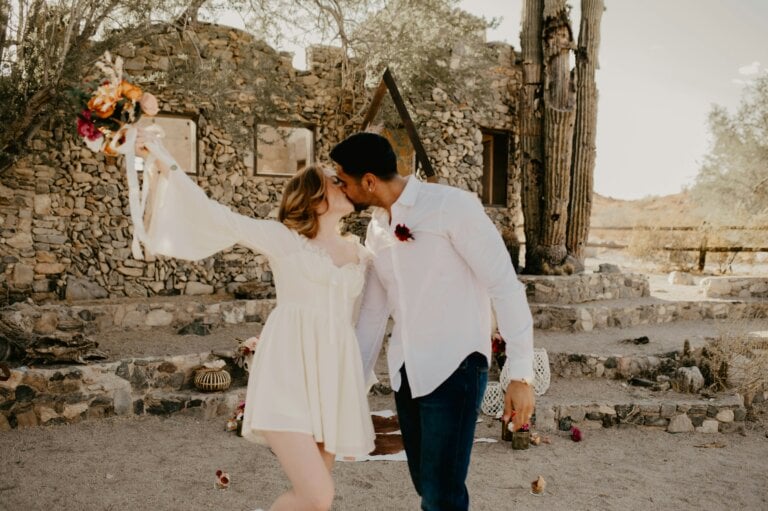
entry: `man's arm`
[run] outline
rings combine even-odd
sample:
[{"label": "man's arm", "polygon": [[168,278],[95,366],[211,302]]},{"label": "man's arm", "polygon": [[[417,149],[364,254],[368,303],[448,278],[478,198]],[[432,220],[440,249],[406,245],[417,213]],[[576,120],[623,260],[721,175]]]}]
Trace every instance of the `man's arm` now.
[{"label": "man's arm", "polygon": [[[468,193],[460,193],[444,207],[444,222],[453,246],[466,262],[478,280],[487,290],[493,305],[500,333],[506,342],[507,372],[512,380],[508,388],[505,417],[512,418],[516,428],[529,421],[534,405],[532,388],[529,384],[533,382],[533,321],[527,301],[524,287],[517,278],[509,254],[497,229],[485,212],[478,199]],[[517,413],[512,417],[512,406]]]}]

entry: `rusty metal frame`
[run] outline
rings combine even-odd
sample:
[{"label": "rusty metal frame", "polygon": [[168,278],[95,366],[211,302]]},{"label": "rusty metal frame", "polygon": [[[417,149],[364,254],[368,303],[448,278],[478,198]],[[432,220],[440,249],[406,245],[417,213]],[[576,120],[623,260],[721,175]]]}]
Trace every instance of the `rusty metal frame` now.
[{"label": "rusty metal frame", "polygon": [[391,71],[387,67],[384,72],[381,80],[375,92],[361,126],[361,131],[365,131],[375,118],[379,111],[386,92],[388,91],[408,135],[409,139],[413,146],[416,156],[416,171],[421,167],[427,177],[427,181],[432,182],[437,182],[437,177],[430,162],[425,149],[421,141],[415,126],[409,114]]}]

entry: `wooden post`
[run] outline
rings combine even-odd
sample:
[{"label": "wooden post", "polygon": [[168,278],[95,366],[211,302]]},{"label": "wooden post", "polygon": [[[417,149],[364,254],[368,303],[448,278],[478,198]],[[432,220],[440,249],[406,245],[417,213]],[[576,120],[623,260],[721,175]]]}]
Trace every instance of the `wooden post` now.
[{"label": "wooden post", "polygon": [[706,261],[707,247],[708,241],[707,237],[707,233],[704,233],[700,246],[699,251],[698,269],[701,273],[704,270]]},{"label": "wooden post", "polygon": [[424,147],[421,141],[416,128],[409,114],[394,78],[388,67],[387,68],[372,99],[371,103],[362,123],[361,127],[361,131],[365,130],[377,115],[386,92],[389,91],[390,95],[415,151],[417,160],[416,171],[420,166],[427,177],[427,181],[432,182],[437,182],[437,177],[432,167]]}]

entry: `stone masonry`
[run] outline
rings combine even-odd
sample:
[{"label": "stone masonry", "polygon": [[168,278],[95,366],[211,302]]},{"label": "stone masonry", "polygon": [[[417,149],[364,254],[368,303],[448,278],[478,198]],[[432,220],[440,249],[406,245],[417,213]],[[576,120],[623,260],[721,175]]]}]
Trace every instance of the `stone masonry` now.
[{"label": "stone masonry", "polygon": [[[128,193],[121,160],[90,152],[76,135],[73,124],[44,126],[31,142],[31,155],[0,176],[0,305],[30,297],[35,300],[134,297],[181,294],[211,294],[239,281],[271,285],[272,277],[265,257],[236,246],[198,262],[158,258],[153,261],[136,261],[130,254],[131,226],[128,209]],[[222,102],[246,116],[240,131],[252,141],[255,123],[284,122],[314,126],[316,160],[324,161],[331,146],[356,128],[371,96],[357,83],[354,91],[342,90],[337,49],[317,46],[308,50],[309,71],[294,70],[289,54],[278,52],[245,32],[222,26],[201,24],[193,33],[170,29],[112,51],[123,57],[129,78],[159,98],[162,112],[183,115],[194,120],[197,128],[197,182],[212,198],[245,215],[261,218],[275,217],[285,177],[254,173],[254,144],[241,145],[223,127],[226,120],[219,110]],[[499,228],[513,228],[520,223],[519,178],[516,153],[517,121],[513,98],[521,77],[514,51],[507,45],[494,45],[500,61],[489,71],[494,92],[491,109],[482,109],[465,98],[451,97],[439,88],[425,92],[418,104],[408,106],[441,182],[477,192],[482,188],[482,127],[509,132],[511,144],[507,207],[487,209]],[[190,97],[184,86],[172,80],[179,70],[188,68],[193,58],[201,66],[221,71],[235,91],[223,97]],[[269,94],[271,110],[265,111],[257,95]],[[351,121],[340,125],[338,109],[348,110]]]}]

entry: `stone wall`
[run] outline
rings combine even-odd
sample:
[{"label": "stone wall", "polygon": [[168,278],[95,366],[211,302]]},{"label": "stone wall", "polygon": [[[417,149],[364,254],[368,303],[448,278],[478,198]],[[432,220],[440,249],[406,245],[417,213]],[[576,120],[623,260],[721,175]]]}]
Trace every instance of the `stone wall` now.
[{"label": "stone wall", "polygon": [[[195,263],[161,258],[149,262],[133,260],[130,251],[131,228],[127,189],[121,160],[90,152],[68,125],[44,126],[32,142],[30,155],[0,177],[0,304],[31,297],[36,300],[165,295],[217,292],[236,282],[256,282],[268,287],[273,279],[265,257],[237,247]],[[316,46],[308,50],[309,71],[297,71],[291,65],[291,55],[278,52],[244,32],[216,25],[201,25],[195,33],[167,30],[113,51],[125,58],[125,68],[132,80],[158,96],[163,112],[185,115],[197,121],[197,182],[210,196],[241,213],[261,218],[274,217],[286,177],[254,175],[254,144],[243,144],[231,134],[239,131],[252,141],[256,118],[315,125],[315,155],[322,162],[331,146],[358,127],[371,95],[358,84],[342,91],[337,49]],[[438,90],[427,91],[419,105],[408,105],[440,181],[479,193],[482,174],[482,128],[508,130],[512,141],[506,208],[487,208],[499,228],[514,227],[521,222],[515,110],[511,100],[520,75],[512,48],[502,45],[497,47],[499,63],[488,72],[494,91],[490,110]],[[187,85],[172,79],[199,57],[198,66],[214,69],[225,83],[211,85],[211,97],[190,97]],[[224,130],[227,119],[223,106],[237,110],[245,120],[237,130]],[[346,122],[338,116],[340,109],[350,113]],[[235,87],[228,94],[221,94],[220,88]],[[264,108],[264,95],[269,98],[269,108]]]},{"label": "stone wall", "polygon": [[702,280],[700,284],[705,296],[709,298],[768,298],[768,278],[764,277],[708,277]]},{"label": "stone wall", "polygon": [[650,289],[647,276],[638,274],[602,273],[594,273],[566,276],[534,276],[520,275],[519,279],[526,287],[527,298],[530,303],[565,304],[575,304],[601,300],[612,300],[630,298],[640,298],[650,296]]}]

